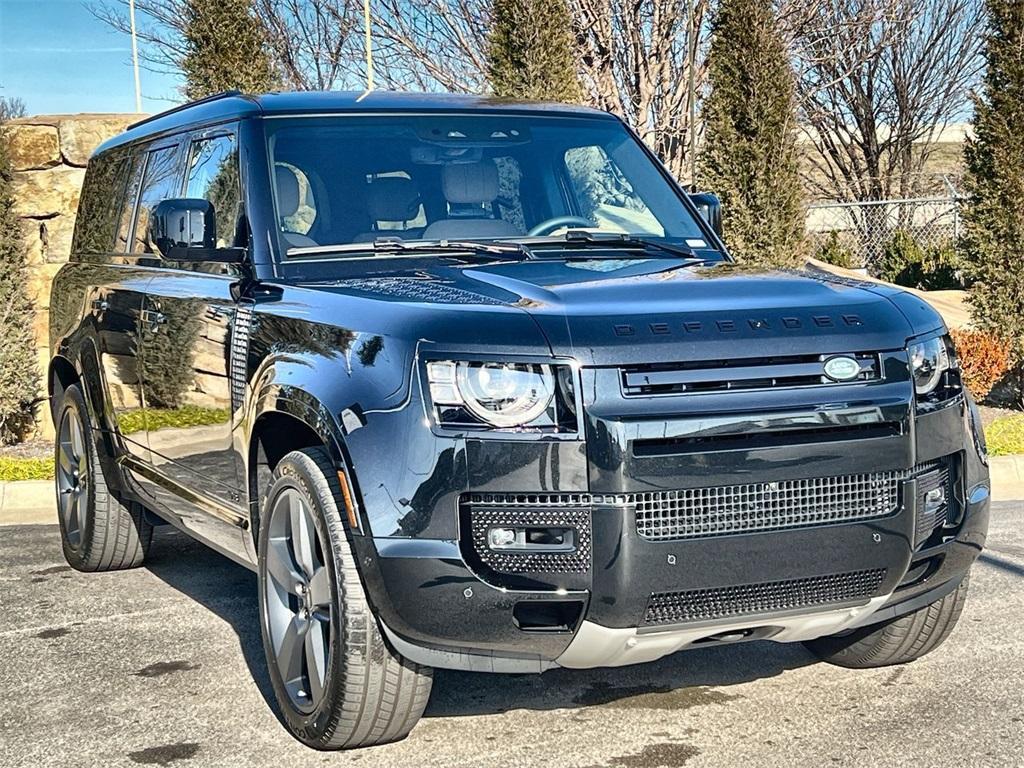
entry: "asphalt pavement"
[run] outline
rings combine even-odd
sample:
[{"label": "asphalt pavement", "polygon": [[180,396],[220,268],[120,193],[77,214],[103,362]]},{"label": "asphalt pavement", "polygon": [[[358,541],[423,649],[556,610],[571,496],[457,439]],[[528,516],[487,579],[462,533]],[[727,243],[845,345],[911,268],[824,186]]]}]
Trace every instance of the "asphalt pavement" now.
[{"label": "asphalt pavement", "polygon": [[317,753],[292,740],[274,715],[259,637],[255,575],[176,533],[160,529],[146,568],[113,574],[79,574],[64,564],[55,525],[0,526],[0,766],[304,766],[327,765],[485,768],[491,766],[666,768],[716,766],[944,766],[1024,766],[1024,501],[995,504],[988,548],[975,568],[965,613],[952,637],[932,655],[904,667],[855,672],[817,663],[802,647],[765,642],[684,652],[651,664],[612,670],[553,670],[541,676],[506,676],[438,671],[426,717],[403,743],[347,753]]}]

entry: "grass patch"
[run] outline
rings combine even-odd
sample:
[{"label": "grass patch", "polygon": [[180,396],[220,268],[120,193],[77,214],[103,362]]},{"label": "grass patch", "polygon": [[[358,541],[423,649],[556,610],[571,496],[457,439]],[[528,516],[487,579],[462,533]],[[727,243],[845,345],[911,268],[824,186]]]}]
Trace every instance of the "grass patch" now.
[{"label": "grass patch", "polygon": [[1024,454],[1024,414],[1016,414],[996,419],[986,427],[985,434],[989,454],[995,456],[1018,454]]},{"label": "grass patch", "polygon": [[52,458],[0,458],[0,481],[45,480],[54,479],[54,462]]},{"label": "grass patch", "polygon": [[214,409],[195,406],[184,406],[176,409],[140,409],[123,413],[118,416],[118,423],[121,433],[125,435],[147,430],[154,431],[166,428],[184,428],[213,425],[228,422],[231,413],[226,409]]}]

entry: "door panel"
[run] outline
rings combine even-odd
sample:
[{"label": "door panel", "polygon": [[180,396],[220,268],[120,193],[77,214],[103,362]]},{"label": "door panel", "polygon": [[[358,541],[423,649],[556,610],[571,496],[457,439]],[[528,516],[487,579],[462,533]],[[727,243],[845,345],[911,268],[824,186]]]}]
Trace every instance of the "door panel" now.
[{"label": "door panel", "polygon": [[230,293],[231,279],[195,272],[159,270],[149,285],[143,324],[143,390],[149,417],[148,443],[154,469],[175,482],[231,506],[241,502],[241,462],[233,443],[229,344],[235,305]]}]

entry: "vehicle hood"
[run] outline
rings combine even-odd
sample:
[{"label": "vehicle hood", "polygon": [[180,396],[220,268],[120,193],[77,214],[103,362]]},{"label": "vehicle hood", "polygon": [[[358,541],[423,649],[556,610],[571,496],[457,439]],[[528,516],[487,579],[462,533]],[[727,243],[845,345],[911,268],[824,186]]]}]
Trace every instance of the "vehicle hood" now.
[{"label": "vehicle hood", "polygon": [[421,325],[432,326],[430,336],[441,339],[445,332],[428,318],[443,317],[445,325],[471,323],[478,327],[509,321],[508,309],[517,309],[528,315],[542,332],[555,355],[573,357],[582,364],[598,366],[738,357],[889,350],[902,348],[909,337],[943,327],[941,319],[924,301],[885,285],[846,279],[810,270],[779,271],[742,269],[731,263],[707,267],[683,267],[678,259],[568,260],[544,259],[460,267],[440,264],[325,284],[319,287],[422,308]]}]

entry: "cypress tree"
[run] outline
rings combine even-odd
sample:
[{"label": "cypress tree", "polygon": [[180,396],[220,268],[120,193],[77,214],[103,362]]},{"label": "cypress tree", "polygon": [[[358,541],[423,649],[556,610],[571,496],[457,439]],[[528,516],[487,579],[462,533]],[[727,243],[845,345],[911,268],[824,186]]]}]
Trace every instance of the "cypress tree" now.
[{"label": "cypress tree", "polygon": [[571,26],[572,20],[565,0],[492,0],[492,25],[487,48],[488,77],[491,88],[496,97],[580,103],[584,98],[576,67],[575,40]]},{"label": "cypress tree", "polygon": [[965,210],[965,230],[964,245],[976,282],[969,296],[976,325],[1010,342],[1018,375],[1024,374],[1024,108],[1024,5],[1018,0],[988,0],[989,26],[984,52],[987,68],[981,92],[975,99],[974,137],[965,144],[966,186],[969,200]]},{"label": "cypress tree", "polygon": [[186,0],[184,6],[185,22],[185,54],[182,61],[182,69],[186,79],[185,94],[191,101],[223,91],[237,89],[251,94],[272,90],[277,86],[273,64],[267,50],[265,30],[253,13],[252,0]]},{"label": "cypress tree", "polygon": [[773,266],[795,265],[801,257],[805,224],[795,142],[796,128],[794,78],[770,0],[722,0],[713,22],[708,68],[711,90],[703,106],[707,140],[699,158],[700,187],[716,192],[722,198],[724,238],[734,256],[742,262]]},{"label": "cypress tree", "polygon": [[27,254],[20,221],[15,213],[12,186],[13,177],[4,122],[5,105],[0,104],[0,443],[15,442],[25,437],[34,426],[33,405],[39,391],[39,381],[33,333],[34,307],[27,290],[28,278]]}]

